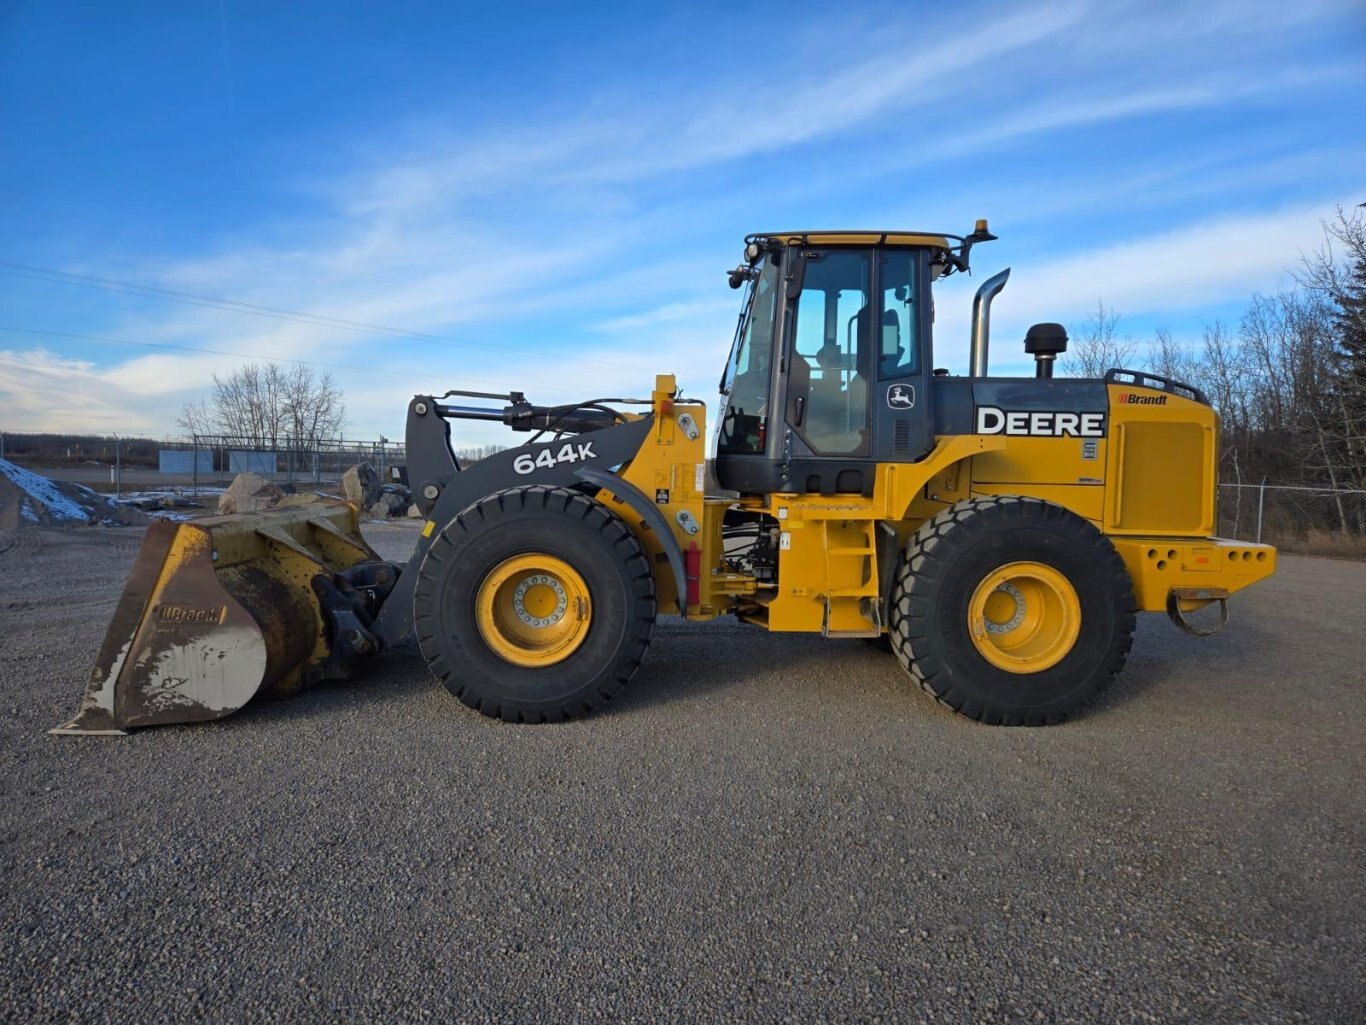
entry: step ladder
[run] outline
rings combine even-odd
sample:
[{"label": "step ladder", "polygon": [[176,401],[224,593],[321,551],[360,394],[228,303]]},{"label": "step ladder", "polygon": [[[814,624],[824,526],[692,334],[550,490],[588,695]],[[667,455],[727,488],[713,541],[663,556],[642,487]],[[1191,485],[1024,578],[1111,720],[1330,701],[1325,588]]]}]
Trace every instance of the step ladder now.
[{"label": "step ladder", "polygon": [[[823,600],[822,635],[831,638],[870,638],[880,636],[884,628],[882,601],[878,588],[876,568],[876,520],[856,521],[864,536],[859,544],[851,546],[847,544],[837,545],[831,543],[830,520],[820,520],[826,573],[827,588]],[[837,630],[831,628],[833,602],[856,600],[861,614],[867,623],[864,628],[849,630]],[[827,583],[835,578],[832,569],[833,561],[855,557],[860,560],[860,584],[852,587],[832,587]]]}]

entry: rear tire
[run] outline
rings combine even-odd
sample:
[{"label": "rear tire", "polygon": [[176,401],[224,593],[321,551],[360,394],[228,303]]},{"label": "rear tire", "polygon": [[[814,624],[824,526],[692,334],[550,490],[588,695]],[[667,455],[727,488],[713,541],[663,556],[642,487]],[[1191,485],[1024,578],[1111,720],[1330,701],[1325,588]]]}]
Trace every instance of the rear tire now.
[{"label": "rear tire", "polygon": [[1090,522],[1059,506],[1035,499],[997,497],[962,501],[923,524],[908,544],[893,589],[890,636],[899,661],[930,695],[959,713],[995,725],[1040,725],[1061,722],[1093,700],[1121,670],[1132,642],[1136,611],[1129,574],[1113,546]]},{"label": "rear tire", "polygon": [[514,722],[557,721],[589,712],[620,692],[638,668],[651,639],[656,613],[654,581],[643,548],[621,520],[600,503],[563,488],[524,487],[493,494],[464,510],[437,534],[419,568],[414,597],[414,621],[419,645],[431,671],[465,704],[486,715]]}]

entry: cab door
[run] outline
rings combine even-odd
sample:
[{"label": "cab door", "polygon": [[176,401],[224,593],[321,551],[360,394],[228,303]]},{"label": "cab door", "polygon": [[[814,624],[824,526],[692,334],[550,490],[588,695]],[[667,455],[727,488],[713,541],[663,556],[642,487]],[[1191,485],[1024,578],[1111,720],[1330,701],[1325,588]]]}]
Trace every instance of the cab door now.
[{"label": "cab door", "polygon": [[904,462],[921,460],[934,446],[928,382],[932,361],[929,267],[922,249],[883,249],[876,251],[874,283],[877,319],[873,326],[877,354],[876,369],[868,403],[873,425],[873,457],[880,462]]},{"label": "cab door", "polygon": [[871,453],[868,403],[874,356],[870,337],[873,252],[861,248],[804,251],[805,266],[799,291],[791,297],[791,314],[787,328],[788,354],[787,423],[809,455],[834,462],[869,459]]}]

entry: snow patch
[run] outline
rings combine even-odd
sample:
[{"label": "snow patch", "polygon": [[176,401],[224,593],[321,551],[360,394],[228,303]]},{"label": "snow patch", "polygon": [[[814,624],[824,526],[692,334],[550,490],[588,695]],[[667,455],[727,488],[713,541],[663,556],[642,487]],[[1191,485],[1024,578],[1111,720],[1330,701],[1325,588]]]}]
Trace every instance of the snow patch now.
[{"label": "snow patch", "polygon": [[53,480],[0,458],[0,530],[10,531],[30,525],[60,527],[102,523],[109,525],[139,525],[147,522],[145,515],[137,509],[122,507],[109,501],[103,496],[79,485]]},{"label": "snow patch", "polygon": [[[43,506],[49,514],[56,519],[84,523],[92,519],[93,507],[82,506],[59,490],[52,480],[24,469],[6,460],[0,459],[0,472],[20,489]],[[29,500],[24,500],[20,514],[36,522],[38,518],[29,505]]]}]

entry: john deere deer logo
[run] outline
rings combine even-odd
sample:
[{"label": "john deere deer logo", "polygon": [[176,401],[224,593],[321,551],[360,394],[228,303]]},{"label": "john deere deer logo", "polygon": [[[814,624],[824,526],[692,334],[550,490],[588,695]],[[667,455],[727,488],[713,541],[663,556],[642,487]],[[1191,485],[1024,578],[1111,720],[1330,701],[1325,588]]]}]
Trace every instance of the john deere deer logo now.
[{"label": "john deere deer logo", "polygon": [[893,409],[904,410],[913,408],[915,400],[915,391],[913,386],[905,384],[896,384],[889,387],[886,398],[888,406]]}]

